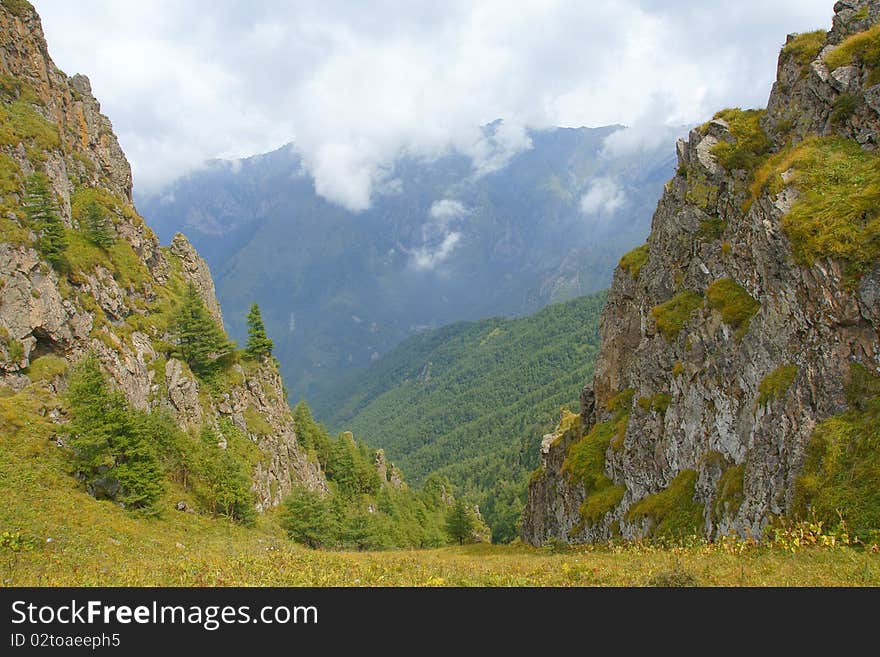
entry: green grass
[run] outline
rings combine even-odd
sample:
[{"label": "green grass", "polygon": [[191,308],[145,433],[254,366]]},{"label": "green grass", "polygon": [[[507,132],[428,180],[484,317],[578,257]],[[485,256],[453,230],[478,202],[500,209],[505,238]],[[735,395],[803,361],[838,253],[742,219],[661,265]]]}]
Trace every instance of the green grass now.
[{"label": "green grass", "polygon": [[685,291],[678,294],[668,301],[653,308],[651,314],[655,321],[658,329],[665,339],[670,342],[676,338],[692,314],[703,305],[703,297],[691,291]]},{"label": "green grass", "polygon": [[41,150],[51,150],[60,147],[60,136],[57,126],[43,118],[34,108],[32,104],[21,100],[0,106],[0,144],[14,147],[21,143],[32,144]]},{"label": "green grass", "polygon": [[50,381],[56,377],[64,374],[68,368],[68,364],[66,360],[60,357],[51,354],[47,354],[31,361],[25,372],[32,382],[46,381]]},{"label": "green grass", "polygon": [[271,435],[275,433],[272,427],[260,412],[253,405],[249,405],[244,412],[245,423],[249,432],[261,435]]},{"label": "green grass", "polygon": [[735,142],[721,141],[711,148],[713,154],[721,165],[729,171],[739,170],[754,171],[771,149],[772,143],[760,125],[760,119],[765,114],[766,110],[742,110],[737,107],[720,111],[715,115],[714,119],[722,119],[728,123]]},{"label": "green grass", "polygon": [[754,198],[764,192],[779,193],[785,186],[780,174],[791,169],[794,175],[789,181],[801,194],[791,209],[782,219],[782,227],[790,241],[794,257],[798,264],[809,266],[819,260],[830,258],[841,262],[850,282],[855,282],[880,260],[880,158],[877,154],[864,151],[852,140],[835,137],[809,139],[770,158],[756,176],[752,191]]},{"label": "green grass", "polygon": [[825,62],[829,69],[833,70],[841,66],[856,65],[864,66],[870,72],[865,84],[866,88],[880,83],[880,25],[876,25],[866,31],[850,36],[840,44],[825,57]]},{"label": "green grass", "polygon": [[642,268],[648,262],[649,252],[649,245],[645,244],[630,251],[621,258],[619,265],[622,269],[628,271],[633,278],[637,279]]},{"label": "green grass", "polygon": [[798,366],[789,364],[778,367],[772,372],[765,376],[759,384],[759,389],[758,404],[763,405],[772,400],[781,399],[790,388],[798,372]]},{"label": "green grass", "polygon": [[674,537],[679,538],[701,533],[703,528],[703,506],[694,500],[694,496],[697,473],[693,470],[684,470],[677,475],[664,490],[646,497],[632,505],[626,514],[628,519],[632,521],[644,518],[650,519],[650,535],[656,537]]},{"label": "green grass", "polygon": [[804,69],[816,58],[824,45],[827,35],[823,29],[815,31],[799,34],[791,41],[784,46],[781,52],[784,59],[793,59]]},{"label": "green grass", "polygon": [[760,303],[753,298],[744,288],[731,279],[726,278],[715,281],[707,288],[706,295],[710,307],[720,311],[723,321],[734,330],[737,338],[741,338],[747,331],[751,318],[760,310]]}]

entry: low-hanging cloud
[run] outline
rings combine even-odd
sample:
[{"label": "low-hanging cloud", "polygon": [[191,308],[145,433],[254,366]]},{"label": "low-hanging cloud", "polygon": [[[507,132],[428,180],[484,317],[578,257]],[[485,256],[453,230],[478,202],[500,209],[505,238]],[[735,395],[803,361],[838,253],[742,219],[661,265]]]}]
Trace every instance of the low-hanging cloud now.
[{"label": "low-hanging cloud", "polygon": [[429,211],[429,215],[433,219],[443,223],[447,223],[452,220],[462,217],[469,212],[465,205],[459,201],[452,199],[441,199],[433,203]]},{"label": "low-hanging cloud", "polygon": [[447,234],[439,244],[434,247],[424,246],[414,250],[412,256],[412,262],[416,269],[423,270],[433,270],[440,264],[447,259],[461,239],[461,233],[454,231]]},{"label": "low-hanging cloud", "polygon": [[[471,158],[474,175],[486,175],[531,146],[527,130],[555,126],[633,125],[647,116],[653,126],[693,125],[723,106],[763,106],[774,76],[776,55],[786,33],[830,26],[831,0],[749,0],[725,4],[671,0],[620,0],[588,3],[571,0],[500,0],[392,3],[383,0],[355,3],[344,0],[244,3],[227,0],[80,0],[33,0],[42,18],[53,58],[65,72],[86,72],[132,163],[136,188],[158,192],[169,182],[212,158],[235,158],[272,150],[292,140],[319,194],[355,212],[369,207],[377,193],[393,188],[395,162],[402,156],[429,160],[454,151]],[[606,147],[624,148],[628,137],[620,136]],[[482,129],[501,117],[494,130]]]},{"label": "low-hanging cloud", "polygon": [[611,178],[604,177],[595,179],[591,182],[586,193],[582,197],[580,203],[581,211],[587,215],[610,215],[623,207],[626,202],[626,196],[622,188]]}]

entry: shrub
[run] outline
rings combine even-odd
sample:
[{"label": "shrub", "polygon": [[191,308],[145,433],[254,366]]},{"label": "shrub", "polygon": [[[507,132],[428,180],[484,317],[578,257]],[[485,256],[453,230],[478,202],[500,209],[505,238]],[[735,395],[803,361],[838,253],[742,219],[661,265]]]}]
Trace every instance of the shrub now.
[{"label": "shrub", "polygon": [[741,286],[730,278],[716,280],[707,288],[706,295],[710,306],[720,312],[725,323],[735,330],[735,334],[739,339],[747,332],[750,320],[760,310],[760,304]]},{"label": "shrub", "polygon": [[691,291],[685,291],[678,294],[668,301],[653,308],[651,313],[660,332],[667,341],[671,341],[675,339],[693,312],[702,306],[703,300],[701,296]]},{"label": "shrub", "polygon": [[50,381],[56,377],[62,375],[67,371],[68,365],[67,361],[60,357],[50,354],[46,354],[32,361],[25,372],[32,382],[45,381]]}]

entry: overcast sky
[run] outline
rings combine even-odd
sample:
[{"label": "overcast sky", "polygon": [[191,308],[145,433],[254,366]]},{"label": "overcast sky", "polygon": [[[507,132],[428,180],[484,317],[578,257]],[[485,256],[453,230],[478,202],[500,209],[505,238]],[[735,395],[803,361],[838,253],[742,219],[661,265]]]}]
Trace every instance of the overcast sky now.
[{"label": "overcast sky", "polygon": [[[615,145],[632,148],[660,127],[695,124],[725,106],[764,106],[773,79],[777,55],[787,33],[830,27],[833,0],[744,0],[717,2],[690,0],[413,0],[300,0],[31,0],[41,14],[52,58],[65,73],[86,73],[132,164],[136,188],[152,192],[211,158],[235,158],[265,152],[294,140],[320,194],[355,211],[368,207],[376,189],[393,176],[390,168],[401,153],[429,158],[454,149],[473,157],[476,172],[502,166],[511,154],[529,146],[525,128],[596,126],[618,123],[636,127]],[[498,118],[505,119],[504,129],[488,142],[477,127]]]}]

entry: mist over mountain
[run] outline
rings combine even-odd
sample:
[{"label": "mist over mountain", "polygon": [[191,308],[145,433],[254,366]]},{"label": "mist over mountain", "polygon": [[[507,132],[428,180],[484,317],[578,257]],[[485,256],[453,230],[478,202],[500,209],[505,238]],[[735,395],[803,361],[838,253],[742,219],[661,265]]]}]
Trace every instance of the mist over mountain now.
[{"label": "mist over mountain", "polygon": [[246,310],[253,301],[259,302],[293,400],[325,390],[343,373],[368,364],[417,331],[459,321],[496,315],[519,316],[556,302],[607,288],[620,255],[645,240],[656,203],[674,168],[673,132],[645,138],[619,126],[532,131],[512,137],[499,120],[482,128],[490,149],[479,161],[454,151],[432,161],[401,155],[376,192],[369,208],[356,214],[319,196],[294,145],[239,161],[214,161],[156,194],[138,196],[137,203],[164,243],[178,230],[184,231],[211,266],[229,334],[242,342]]}]

